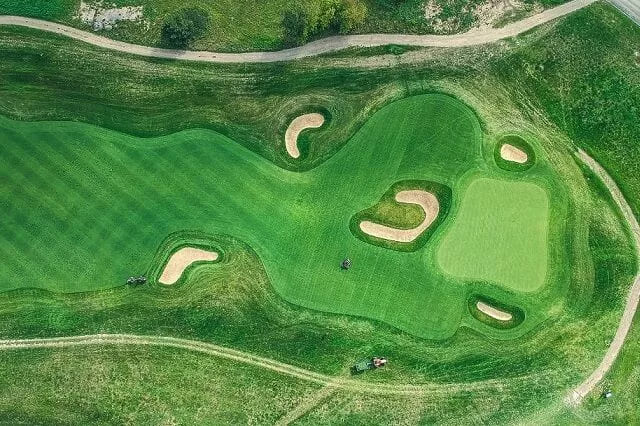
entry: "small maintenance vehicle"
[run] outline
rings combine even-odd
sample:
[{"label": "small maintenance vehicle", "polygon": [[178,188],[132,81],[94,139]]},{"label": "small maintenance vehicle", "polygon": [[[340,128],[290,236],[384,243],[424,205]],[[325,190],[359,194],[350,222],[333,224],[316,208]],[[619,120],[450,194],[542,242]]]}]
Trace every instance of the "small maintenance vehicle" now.
[{"label": "small maintenance vehicle", "polygon": [[387,359],[382,357],[374,357],[370,359],[360,361],[351,367],[352,374],[359,374],[369,370],[372,370],[377,368],[384,367],[387,363]]}]

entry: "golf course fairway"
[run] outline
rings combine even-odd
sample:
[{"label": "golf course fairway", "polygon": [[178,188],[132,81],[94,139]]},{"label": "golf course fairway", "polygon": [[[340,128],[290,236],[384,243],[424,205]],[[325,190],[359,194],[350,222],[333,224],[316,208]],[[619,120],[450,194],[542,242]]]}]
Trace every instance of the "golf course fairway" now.
[{"label": "golf course fairway", "polygon": [[[0,117],[2,203],[9,206],[1,224],[0,251],[4,260],[0,265],[0,290],[33,287],[60,292],[81,292],[122,286],[126,277],[159,270],[152,259],[168,236],[183,232],[230,236],[244,242],[257,252],[276,292],[290,303],[326,312],[360,316],[379,321],[421,337],[441,340],[452,336],[463,322],[474,329],[474,320],[467,309],[468,284],[486,280],[482,293],[499,300],[504,291],[533,292],[544,288],[547,297],[509,300],[525,312],[537,312],[514,330],[523,333],[544,319],[555,293],[567,283],[554,275],[565,259],[555,256],[555,268],[546,271],[547,245],[558,244],[565,239],[562,217],[567,199],[548,203],[542,186],[562,194],[565,188],[543,159],[524,176],[506,173],[482,155],[485,141],[476,115],[462,102],[446,95],[430,94],[406,98],[383,107],[331,158],[307,172],[286,171],[220,134],[206,130],[189,130],[158,138],[141,139],[86,124],[66,122],[19,122]],[[378,246],[356,236],[348,225],[354,214],[377,204],[383,194],[399,182],[432,182],[450,189],[452,200],[438,199],[447,205],[427,231],[433,233],[425,244],[406,250]],[[354,264],[347,272],[338,265],[348,256]],[[172,252],[193,242],[187,238],[168,249]],[[482,331],[499,337],[502,330],[489,330],[480,324]],[[542,287],[546,276],[553,284],[551,288]],[[224,248],[215,248],[224,262]],[[524,178],[536,180],[536,184],[519,181]],[[479,177],[469,185],[468,176]]]}]

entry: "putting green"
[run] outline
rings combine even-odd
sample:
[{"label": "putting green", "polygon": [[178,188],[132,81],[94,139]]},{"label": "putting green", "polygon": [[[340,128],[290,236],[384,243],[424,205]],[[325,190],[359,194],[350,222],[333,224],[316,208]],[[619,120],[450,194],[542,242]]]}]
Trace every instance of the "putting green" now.
[{"label": "putting green", "polygon": [[464,195],[460,209],[455,221],[442,240],[437,252],[437,261],[444,272],[463,279],[494,282],[517,291],[534,291],[540,289],[544,284],[547,272],[548,246],[549,201],[546,192],[536,184],[525,182],[511,182],[486,178],[477,178],[470,183]]},{"label": "putting green", "polygon": [[[0,224],[0,289],[36,287],[62,292],[98,290],[123,285],[127,277],[155,270],[154,255],[168,236],[187,230],[205,235],[228,234],[245,242],[257,252],[276,291],[288,301],[308,308],[378,320],[416,335],[435,340],[453,336],[465,317],[472,319],[467,309],[465,281],[432,268],[439,231],[455,224],[452,235],[469,232],[470,213],[486,207],[485,215],[500,214],[503,218],[527,205],[525,198],[537,195],[534,185],[480,182],[472,186],[459,215],[454,206],[430,240],[416,251],[405,252],[377,246],[355,236],[348,226],[353,215],[376,204],[396,182],[416,180],[434,182],[450,188],[455,198],[463,189],[464,177],[475,171],[489,175],[506,173],[486,162],[482,154],[483,138],[478,119],[468,107],[452,97],[434,94],[410,97],[382,108],[332,157],[311,171],[297,173],[283,170],[231,140],[213,131],[191,130],[157,138],[141,139],[81,123],[53,122],[17,122],[0,117],[0,203],[4,216]],[[513,288],[530,290],[540,285],[539,277],[525,285],[510,265],[502,265],[496,280]],[[487,258],[484,238],[469,241],[464,253],[474,263]],[[563,184],[545,168],[536,168],[539,177],[561,188]],[[501,234],[505,242],[520,238],[520,230],[509,225]],[[495,185],[507,185],[484,204],[472,198],[496,189]],[[474,278],[495,278],[488,273],[500,259],[489,256],[486,271]],[[347,272],[338,267],[345,257],[351,258],[354,266]],[[497,254],[513,250],[514,243],[505,244]],[[516,197],[512,187],[531,194]],[[545,274],[538,268],[525,279]],[[526,212],[523,222],[539,217]],[[543,252],[541,240],[533,248]],[[445,264],[451,270],[455,265],[453,259]],[[522,307],[538,311],[544,306]],[[465,273],[463,264],[455,266]]]}]

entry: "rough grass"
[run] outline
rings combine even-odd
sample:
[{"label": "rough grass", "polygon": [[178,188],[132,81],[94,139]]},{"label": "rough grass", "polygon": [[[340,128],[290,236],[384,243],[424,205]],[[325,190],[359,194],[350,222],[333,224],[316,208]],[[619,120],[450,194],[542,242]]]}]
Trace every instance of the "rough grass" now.
[{"label": "rough grass", "polygon": [[[167,348],[95,345],[78,348],[1,351],[0,357],[3,367],[0,381],[4,394],[0,401],[0,418],[11,423],[36,424],[159,424],[184,423],[229,424],[271,424],[299,404],[306,395],[315,391],[319,386],[255,367],[235,363],[231,361]],[[210,371],[216,371],[215,380],[210,380]]]},{"label": "rough grass", "polygon": [[640,140],[640,128],[637,124],[640,119],[640,68],[636,65],[634,52],[638,50],[640,28],[616,10],[602,3],[577,12],[554,30],[554,35],[531,45],[519,47],[503,60],[496,63],[492,70],[507,85],[518,84],[518,91],[511,96],[516,103],[525,104],[530,99],[537,99],[537,106],[581,147],[598,159],[617,181],[636,214],[640,214],[640,150],[637,144],[629,142]]}]

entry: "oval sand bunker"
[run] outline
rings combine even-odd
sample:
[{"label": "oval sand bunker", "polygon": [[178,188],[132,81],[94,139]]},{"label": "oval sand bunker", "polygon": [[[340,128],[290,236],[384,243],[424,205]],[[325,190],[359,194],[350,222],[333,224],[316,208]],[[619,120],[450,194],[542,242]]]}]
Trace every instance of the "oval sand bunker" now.
[{"label": "oval sand bunker", "polygon": [[528,159],[527,153],[520,149],[512,145],[506,143],[501,146],[500,150],[500,154],[503,159],[509,161],[517,163],[522,164],[526,163]]},{"label": "oval sand bunker", "polygon": [[194,262],[205,261],[215,261],[218,257],[218,253],[191,247],[186,247],[181,249],[180,249],[173,254],[165,267],[159,280],[160,283],[169,285],[177,282],[186,268]]},{"label": "oval sand bunker", "polygon": [[478,310],[491,317],[497,320],[502,321],[509,321],[513,318],[511,314],[500,310],[481,301],[478,301],[476,305]]},{"label": "oval sand bunker", "polygon": [[285,143],[287,151],[292,158],[299,158],[300,154],[297,144],[297,140],[300,132],[308,128],[316,128],[321,127],[324,122],[324,115],[317,113],[310,113],[299,116],[292,121],[286,131],[285,136]]},{"label": "oval sand bunker", "polygon": [[371,236],[388,240],[405,243],[412,242],[422,234],[433,222],[437,218],[439,210],[439,202],[435,195],[423,190],[405,190],[397,193],[395,198],[398,203],[418,204],[424,210],[425,218],[421,224],[414,228],[408,229],[399,229],[368,221],[364,221],[360,223],[360,229],[365,233]]}]

